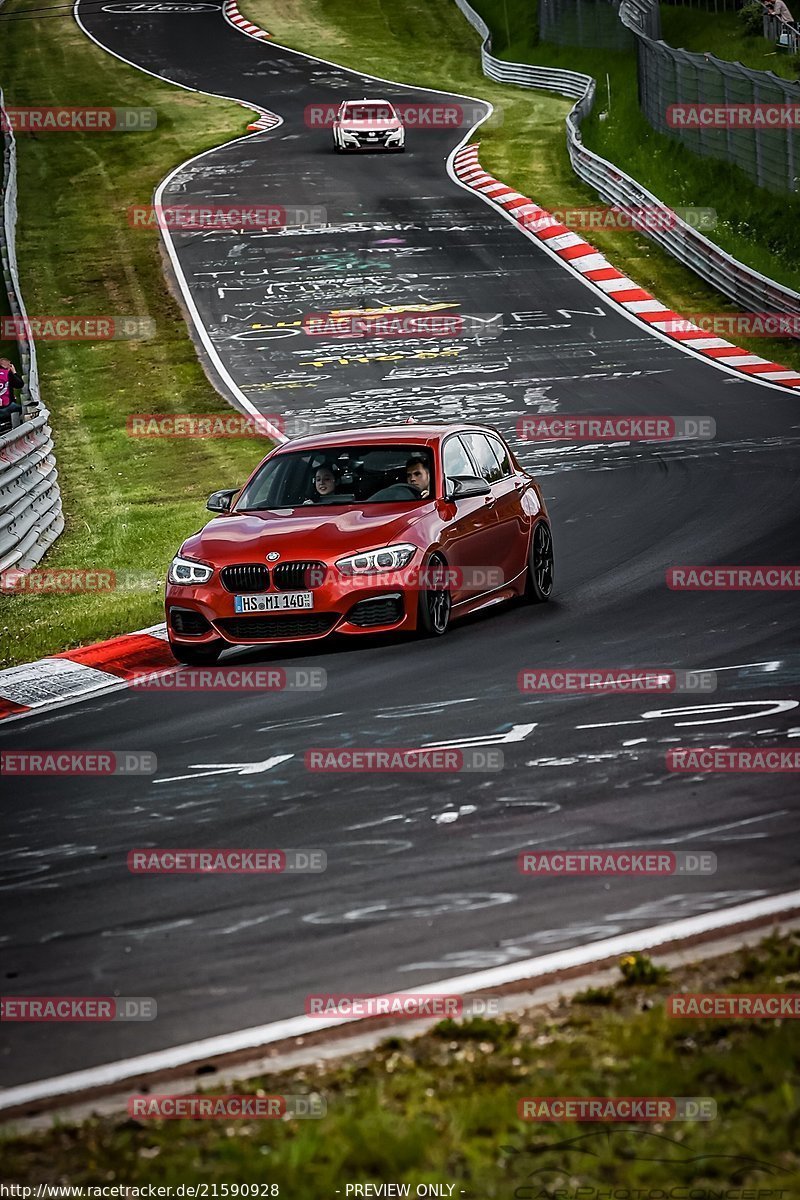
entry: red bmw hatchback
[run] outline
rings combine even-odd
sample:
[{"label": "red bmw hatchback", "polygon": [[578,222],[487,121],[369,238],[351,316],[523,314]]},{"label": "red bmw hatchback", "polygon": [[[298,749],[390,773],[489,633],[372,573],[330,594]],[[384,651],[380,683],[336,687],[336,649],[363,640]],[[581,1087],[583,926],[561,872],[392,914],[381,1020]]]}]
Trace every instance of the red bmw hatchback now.
[{"label": "red bmw hatchback", "polygon": [[452,619],[519,595],[537,603],[549,599],[553,586],[553,551],[549,518],[539,485],[520,466],[499,433],[481,425],[406,425],[302,437],[277,447],[265,457],[242,488],[213,493],[206,507],[219,515],[184,543],[170,565],[166,590],[166,616],[170,645],[177,660],[192,664],[212,662],[227,645],[306,641],[337,633],[351,635],[396,631],[443,635]]}]

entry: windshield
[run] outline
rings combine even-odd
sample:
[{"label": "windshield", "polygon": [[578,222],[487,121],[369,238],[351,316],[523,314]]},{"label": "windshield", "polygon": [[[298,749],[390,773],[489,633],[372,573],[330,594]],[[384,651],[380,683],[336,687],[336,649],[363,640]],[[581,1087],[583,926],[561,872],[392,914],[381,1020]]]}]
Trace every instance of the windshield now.
[{"label": "windshield", "polygon": [[373,446],[353,446],[279,453],[266,462],[244,490],[235,508],[237,512],[264,509],[296,508],[302,506],[393,503],[412,504],[435,496],[432,451],[419,445]]},{"label": "windshield", "polygon": [[393,120],[397,117],[391,106],[387,104],[349,104],[344,107],[343,119],[358,121],[376,121]]}]

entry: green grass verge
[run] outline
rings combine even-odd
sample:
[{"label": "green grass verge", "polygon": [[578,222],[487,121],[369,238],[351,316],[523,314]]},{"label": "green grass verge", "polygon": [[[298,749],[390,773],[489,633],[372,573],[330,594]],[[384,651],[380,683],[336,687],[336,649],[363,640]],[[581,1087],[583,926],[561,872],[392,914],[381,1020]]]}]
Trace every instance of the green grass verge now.
[{"label": "green grass verge", "polygon": [[[430,4],[425,0],[360,0],[358,21],[353,21],[350,0],[292,0],[277,7],[271,0],[244,0],[240,6],[250,19],[269,29],[276,41],[314,55],[403,82],[458,91],[488,99],[501,110],[501,120],[479,130],[482,166],[552,211],[598,205],[598,197],[573,174],[566,150],[564,119],[572,103],[545,93],[496,85],[480,73],[478,37],[451,0]],[[595,114],[584,126],[586,144],[625,168],[671,205],[715,207],[721,221],[712,236],[726,249],[764,273],[800,288],[800,200],[767,196],[731,167],[696,158],[670,139],[653,132],[638,109],[634,54],[546,46],[538,41],[536,5],[529,0],[471,0],[492,27],[494,52],[500,57],[584,71],[611,82],[612,116],[601,123]],[[630,231],[594,229],[587,236],[615,265],[679,313],[734,313],[737,309],[651,241]],[[731,339],[765,357],[800,370],[800,345],[792,340],[737,336]],[[604,88],[600,88],[596,113],[605,108]]]},{"label": "green grass verge", "polygon": [[[213,1091],[273,1095],[313,1090],[326,1098],[327,1116],[309,1121],[166,1121],[108,1118],[7,1139],[1,1144],[6,1182],[92,1184],[258,1183],[278,1186],[280,1197],[344,1197],[346,1183],[409,1183],[455,1184],[454,1195],[548,1200],[575,1196],[577,1188],[666,1188],[666,1195],[729,1199],[767,1194],[726,1191],[737,1188],[772,1188],[771,1197],[794,1197],[800,1184],[798,1037],[793,1020],[673,1019],[665,1013],[665,997],[675,991],[765,993],[796,990],[800,979],[800,936],[768,937],[758,948],[684,968],[655,985],[621,983],[611,991],[586,991],[572,1004],[561,1001],[515,1019],[443,1022],[429,1034],[413,1041],[392,1037],[373,1053]],[[539,1124],[518,1119],[518,1100],[535,1096],[705,1096],[717,1101],[718,1118],[707,1122],[615,1127],[594,1123]],[[558,1144],[592,1135],[582,1154]],[[577,1192],[586,1200],[599,1200],[595,1192]]]},{"label": "green grass verge", "polygon": [[758,35],[748,36],[744,33],[738,13],[731,11],[711,12],[679,5],[661,4],[662,37],[669,45],[695,52],[710,53],[724,61],[737,62],[759,71],[770,71],[784,79],[796,81],[800,72],[793,55],[777,52],[775,43]]},{"label": "green grass verge", "polygon": [[[38,343],[42,396],[50,410],[67,527],[44,561],[48,568],[82,568],[140,572],[149,579],[137,590],[66,596],[2,596],[0,659],[4,666],[160,621],[165,567],[181,540],[205,521],[204,500],[209,491],[241,481],[267,447],[261,440],[133,440],[126,434],[127,415],[145,412],[230,412],[203,373],[179,308],[165,285],[157,233],[131,229],[125,212],[131,204],[151,202],[155,186],[174,167],[192,155],[244,133],[249,115],[239,106],[173,88],[120,62],[89,42],[62,6],[44,20],[2,21],[2,81],[8,105],[153,106],[158,112],[158,128],[153,133],[18,134],[19,208],[17,247],[23,291],[30,315],[137,315],[155,320],[156,337],[144,342]],[[18,0],[8,0],[3,16],[21,7]]]}]

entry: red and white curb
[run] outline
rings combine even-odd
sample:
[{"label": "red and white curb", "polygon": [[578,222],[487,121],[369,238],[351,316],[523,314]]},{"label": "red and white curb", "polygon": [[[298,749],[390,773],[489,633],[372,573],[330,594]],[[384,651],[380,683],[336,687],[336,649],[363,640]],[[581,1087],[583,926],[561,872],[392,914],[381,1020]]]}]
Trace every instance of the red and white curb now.
[{"label": "red and white curb", "polygon": [[[610,264],[607,259],[577,233],[569,229],[545,209],[484,171],[478,160],[479,142],[460,149],[454,156],[453,167],[458,180],[508,213],[524,229],[532,234],[599,291],[648,327],[704,357],[748,377],[791,388],[800,387],[800,373],[752,353],[708,332],[681,317]],[[681,330],[675,331],[670,326],[681,321]]]},{"label": "red and white curb", "polygon": [[[276,114],[268,110],[258,109],[262,114],[257,121],[248,124],[247,130],[269,130],[283,123],[283,119]],[[249,104],[245,107],[251,107]]]},{"label": "red and white curb", "polygon": [[267,31],[246,19],[240,12],[236,0],[224,0],[223,9],[223,14],[226,20],[250,36],[262,40],[271,38],[271,34]]},{"label": "red and white curb", "polygon": [[0,721],[45,709],[96,693],[125,686],[130,679],[145,673],[175,669],[179,667],[168,646],[165,624],[153,627],[0,671]]},{"label": "red and white curb", "polygon": [[[240,31],[257,40],[271,39],[271,34],[267,31],[246,19],[241,13],[235,0],[224,0],[223,9],[223,15],[226,21]],[[268,130],[282,124],[282,118],[269,110],[245,103],[245,107],[251,108],[261,114],[258,120],[247,125],[248,130],[255,131]]]}]

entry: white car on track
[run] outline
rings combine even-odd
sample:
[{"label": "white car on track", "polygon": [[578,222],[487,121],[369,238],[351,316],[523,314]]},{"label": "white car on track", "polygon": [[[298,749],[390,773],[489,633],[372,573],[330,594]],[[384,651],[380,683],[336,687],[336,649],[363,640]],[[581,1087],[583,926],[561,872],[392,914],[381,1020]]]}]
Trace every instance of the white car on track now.
[{"label": "white car on track", "polygon": [[336,152],[371,150],[382,150],[403,152],[405,148],[405,131],[403,123],[393,105],[387,100],[346,100],[340,106],[333,125],[333,141]]}]

